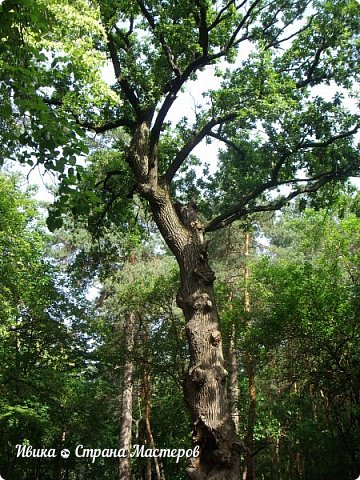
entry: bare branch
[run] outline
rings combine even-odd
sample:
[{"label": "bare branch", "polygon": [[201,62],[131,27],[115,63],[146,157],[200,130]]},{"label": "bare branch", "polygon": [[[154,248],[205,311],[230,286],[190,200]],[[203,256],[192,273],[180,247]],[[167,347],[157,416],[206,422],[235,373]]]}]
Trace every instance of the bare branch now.
[{"label": "bare branch", "polygon": [[284,30],[293,23],[296,19],[296,17],[289,22],[282,28],[278,34],[273,40],[272,42],[268,44],[265,48],[265,50],[278,46],[284,42],[289,40],[310,28],[311,25],[313,20],[316,16],[316,13],[309,18],[309,22],[304,26],[298,30],[291,34],[286,37],[279,39],[279,37]]},{"label": "bare branch", "polygon": [[52,98],[44,97],[42,99],[45,104],[52,106],[62,106],[63,104],[62,100]]},{"label": "bare branch", "polygon": [[193,72],[209,63],[208,59],[207,59],[202,56],[196,59],[191,63],[189,64],[181,75],[181,76],[173,80],[167,87],[169,89],[164,101],[159,111],[153,126],[151,133],[151,140],[150,147],[152,151],[157,142],[159,138],[160,134],[165,118],[176,98],[177,94]]},{"label": "bare branch", "polygon": [[[277,18],[278,14],[282,12],[282,8],[278,8],[268,23],[262,28],[262,32],[263,34],[271,27],[277,23]],[[278,33],[280,34],[282,30]],[[285,29],[285,26],[284,27]]]},{"label": "bare branch", "polygon": [[230,140],[229,140],[218,133],[214,132],[210,132],[208,135],[220,141],[221,141],[236,151],[237,153],[242,154],[242,152],[240,148],[233,142]]},{"label": "bare branch", "polygon": [[230,114],[224,117],[213,119],[204,126],[199,130],[193,133],[194,134],[178,153],[166,172],[164,177],[169,184],[185,160],[194,148],[210,133],[212,128],[216,125],[222,124],[226,122],[230,121],[236,118],[236,114]]},{"label": "bare branch", "polygon": [[[209,27],[209,31],[216,27],[219,24],[226,18],[226,13],[224,16],[223,14],[228,10],[231,5],[235,4],[235,1],[237,0],[230,0],[219,12],[217,16],[210,26]],[[244,4],[247,2],[245,1],[242,3]]]},{"label": "bare branch", "polygon": [[117,194],[113,194],[112,198],[110,200],[105,206],[100,216],[100,217],[93,228],[93,235],[95,235],[99,232],[103,222],[106,216],[113,206],[118,199],[122,197],[122,193],[115,193]]},{"label": "bare branch", "polygon": [[261,0],[254,0],[253,4],[250,6],[248,10],[231,36],[226,48],[226,51],[228,51],[240,41],[240,40],[236,41],[236,39],[240,31],[244,26],[248,20],[250,18],[251,14],[258,4],[259,5],[261,2]]},{"label": "bare branch", "polygon": [[95,187],[99,187],[102,183],[104,188],[106,191],[108,188],[108,183],[110,179],[114,176],[124,175],[124,171],[122,170],[114,170],[107,172],[105,178],[101,180],[95,184]]},{"label": "bare branch", "polygon": [[128,35],[123,33],[120,28],[116,25],[114,27],[118,37],[122,40],[123,44],[122,46],[123,50],[127,52],[130,50],[131,46]]},{"label": "bare branch", "polygon": [[245,6],[248,0],[245,0],[238,5],[236,7],[236,0],[230,0],[218,13],[217,17],[215,19],[209,27],[209,32],[213,29],[228,17],[227,11],[230,7],[231,5],[235,5],[234,6],[237,11],[241,9],[244,5]]},{"label": "bare branch", "polygon": [[[101,125],[83,120],[81,120],[79,115],[74,113],[75,112],[69,111],[74,118],[76,123],[86,129],[94,131],[96,133],[103,133],[110,130],[121,127],[126,127],[132,130],[135,128],[136,124],[135,122],[128,118],[120,118],[111,122],[100,124]],[[51,106],[61,106],[64,104],[61,100],[49,98],[43,98],[44,103]]]},{"label": "bare branch", "polygon": [[314,77],[313,75],[320,62],[321,56],[321,55],[328,47],[327,43],[325,42],[317,49],[315,53],[314,58],[307,73],[307,77],[303,80],[298,82],[297,81],[296,88],[302,88],[306,86],[315,82],[324,79],[321,77]]}]

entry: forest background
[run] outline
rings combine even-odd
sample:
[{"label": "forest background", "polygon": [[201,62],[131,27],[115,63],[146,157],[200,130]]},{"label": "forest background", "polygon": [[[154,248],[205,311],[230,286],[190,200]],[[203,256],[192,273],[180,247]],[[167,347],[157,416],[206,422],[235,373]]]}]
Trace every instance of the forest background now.
[{"label": "forest background", "polygon": [[[4,164],[0,178],[0,315],[1,395],[0,474],[6,479],[179,479],[355,479],[359,473],[359,290],[360,196],[348,178],[359,175],[359,153],[355,144],[360,122],[357,113],[359,6],[355,1],[237,2],[172,2],[4,1],[0,7],[3,30],[0,50],[1,152]],[[108,459],[60,458],[16,458],[16,444],[75,451],[77,445],[103,449],[143,444],[150,448],[200,448],[200,457],[178,463],[169,458]],[[24,179],[8,170],[10,160],[51,171],[56,181],[56,202],[48,208],[33,199],[33,190],[24,188]],[[169,120],[183,89],[209,70],[220,79],[190,105],[188,115],[174,122]],[[207,151],[220,143],[217,166],[209,163]],[[102,78],[109,61],[115,73],[113,86]],[[95,286],[98,294],[88,298]]]}]

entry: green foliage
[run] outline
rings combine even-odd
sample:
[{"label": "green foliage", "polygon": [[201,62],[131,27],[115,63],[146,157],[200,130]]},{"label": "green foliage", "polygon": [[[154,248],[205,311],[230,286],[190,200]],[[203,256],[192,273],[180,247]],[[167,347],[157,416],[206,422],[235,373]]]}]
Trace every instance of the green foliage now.
[{"label": "green foliage", "polygon": [[[356,173],[359,160],[347,141],[326,145],[321,149],[298,148],[303,141],[326,140],[351,129],[358,124],[357,116],[344,109],[343,87],[351,90],[358,80],[358,72],[355,67],[359,33],[358,6],[355,0],[268,3],[258,0],[246,10],[232,3],[212,2],[139,2],[55,1],[14,2],[7,0],[0,6],[3,23],[1,94],[3,99],[2,136],[6,156],[24,161],[44,163],[46,168],[57,171],[67,184],[66,165],[71,166],[74,158],[89,151],[82,127],[96,130],[103,125],[111,129],[122,125],[130,131],[140,111],[150,119],[165,100],[172,107],[171,96],[207,66],[225,60],[217,72],[223,80],[220,89],[208,91],[192,122],[172,124],[173,135],[169,136],[166,122],[158,125],[164,133],[160,135],[159,166],[163,172],[169,163],[168,155],[174,156],[184,144],[212,119],[229,115],[229,120],[219,124],[217,135],[239,146],[240,156],[230,147],[229,157],[235,156],[241,167],[244,184],[235,175],[237,187],[244,193],[269,180],[275,164],[285,155],[277,180],[291,182],[299,168],[315,176],[327,166]],[[111,57],[118,82],[110,86],[102,79],[101,73],[106,61],[106,54]],[[318,95],[315,99],[311,87],[321,84],[332,85],[336,91],[331,102]],[[235,172],[227,172],[224,157],[220,167],[227,177]],[[211,188],[226,188],[220,180]],[[245,59],[241,53],[244,47],[250,52]],[[255,170],[258,174],[257,182],[250,178]],[[190,180],[185,178],[184,191]],[[254,135],[261,129],[265,135]]]},{"label": "green foliage", "polygon": [[[134,308],[139,319],[137,387],[147,367],[153,377],[154,430],[157,442],[186,443],[180,385],[187,351],[184,343],[183,326],[174,307],[174,278],[167,263],[157,258],[149,261],[142,239],[145,209],[135,194],[151,196],[159,185],[171,192],[174,200],[195,201],[212,232],[254,212],[278,209],[297,194],[313,195],[321,186],[359,174],[359,155],[352,138],[359,128],[359,116],[345,107],[344,87],[355,101],[358,80],[359,8],[355,0],[297,0],[237,2],[170,1],[4,0],[0,6],[2,32],[0,46],[0,156],[32,165],[39,164],[57,173],[61,186],[47,222],[51,231],[64,225],[56,247],[65,246],[69,263],[80,263],[82,271],[74,283],[98,275],[104,282],[103,295],[98,301],[103,310],[90,327],[74,320],[80,315],[69,284],[47,258],[47,239],[37,221],[34,204],[7,181],[1,179],[0,220],[0,273],[1,365],[3,408],[0,418],[4,430],[2,464],[21,480],[35,471],[34,463],[11,465],[13,445],[20,441],[59,444],[63,433],[68,447],[92,439],[97,448],[117,439],[118,401],[123,361],[122,314]],[[324,220],[323,213],[306,212],[277,230],[277,250],[253,264],[252,313],[244,316],[241,295],[229,303],[229,294],[246,285],[227,278],[219,290],[227,334],[235,318],[241,318],[239,348],[254,355],[258,371],[259,409],[255,435],[257,443],[269,442],[268,453],[264,452],[263,477],[294,478],[344,478],[344,471],[355,476],[358,459],[358,336],[358,203],[354,202],[350,216],[345,206],[339,218]],[[216,64],[221,87],[209,90],[194,114],[172,126],[167,117],[178,95],[202,71]],[[210,179],[208,166],[192,153],[201,140],[224,142],[216,173]],[[115,464],[81,464],[71,459],[67,471],[83,477],[113,478]],[[98,246],[84,229],[78,227],[75,240],[66,231],[71,223],[67,211],[97,238]],[[142,248],[140,264],[129,266],[125,261],[139,244]],[[111,129],[122,138],[89,139],[88,132],[103,133]],[[59,464],[38,472],[46,479],[60,477]],[[101,76],[110,58],[115,75],[110,86]],[[137,127],[146,123],[151,130],[149,139],[139,138]],[[336,90],[330,99],[313,87],[330,86]],[[159,416],[160,409],[180,421],[181,427]],[[321,452],[324,459],[314,465],[311,448]],[[175,465],[167,464],[173,479],[180,475]],[[77,165],[92,149],[87,167]],[[93,435],[94,420],[103,426]],[[137,421],[141,420],[143,405],[139,402]],[[149,269],[158,268],[158,273],[150,278]],[[201,165],[206,178],[198,178]]]},{"label": "green foliage", "polygon": [[[129,361],[129,357],[124,355],[124,315],[128,312],[133,312],[136,318],[135,329],[135,347],[132,357],[135,367],[134,377],[133,410],[134,424],[133,435],[134,443],[146,444],[145,425],[145,405],[143,380],[146,371],[151,380],[151,426],[156,448],[189,448],[190,440],[188,433],[190,422],[184,403],[182,388],[182,382],[188,355],[185,340],[185,327],[179,311],[175,306],[175,293],[177,289],[177,269],[171,258],[154,255],[144,247],[133,252],[129,262],[125,263],[122,269],[108,275],[100,295],[98,325],[97,329],[101,334],[99,349],[93,353],[99,362],[97,366],[99,374],[113,382],[112,399],[122,387],[119,381],[125,361]],[[171,459],[163,459],[165,475],[175,479],[183,479],[186,462],[177,464]],[[145,465],[145,459],[140,459],[133,465],[134,475],[138,474]],[[114,376],[115,371],[120,372]]]},{"label": "green foliage", "polygon": [[[244,231],[249,230],[249,226],[233,224],[221,232],[214,232],[211,249],[220,281],[216,291],[221,314],[223,340],[227,351],[233,323],[236,325],[239,365],[240,409],[240,436],[245,437],[249,412],[248,385],[246,366],[247,355],[251,353],[254,363],[256,391],[256,419],[254,431],[255,467],[257,478],[345,479],[349,474],[356,477],[359,461],[359,358],[359,240],[360,225],[357,209],[358,195],[355,191],[350,196],[336,191],[337,201],[326,209],[299,211],[296,205],[270,223],[263,218],[261,226],[268,243],[260,248],[253,231],[248,260],[250,275],[248,282],[244,282]],[[247,286],[250,298],[250,311],[244,310],[244,290]]]},{"label": "green foliage", "polygon": [[[94,109],[99,108],[100,104],[118,103],[101,77],[101,66],[106,58],[95,47],[105,35],[97,21],[98,10],[83,0],[75,2],[37,1],[31,2],[24,0],[17,2],[6,0],[0,6],[1,23],[3,27],[0,55],[0,96],[5,106],[1,116],[2,155],[6,158],[16,159],[29,164],[42,163],[48,169],[62,173],[73,156],[89,152],[82,132],[75,117],[69,114],[69,106],[75,116],[85,104],[92,104]],[[57,94],[50,100],[50,92],[55,90]],[[61,108],[54,109],[55,104]]]},{"label": "green foliage", "polygon": [[[258,345],[258,387],[264,399],[259,402],[260,420],[265,410],[266,422],[277,422],[280,429],[277,435],[270,434],[271,442],[280,441],[279,469],[284,476],[311,478],[345,478],[344,471],[356,476],[356,466],[359,461],[358,439],[358,401],[359,395],[358,368],[360,355],[358,319],[359,311],[359,218],[351,214],[341,220],[322,212],[307,211],[301,216],[279,221],[276,228],[279,246],[272,256],[264,257],[253,265],[253,280],[251,284],[251,295],[253,302],[251,342]],[[286,457],[296,455],[296,451],[302,460],[296,469],[290,464],[286,466]],[[268,462],[265,457],[259,461],[263,469]],[[261,430],[263,435],[267,428],[263,425]]]},{"label": "green foliage", "polygon": [[[16,458],[16,444],[27,444],[37,448],[54,448],[58,450],[64,446],[73,450],[79,442],[85,445],[89,437],[103,444],[107,444],[108,433],[105,426],[96,438],[92,433],[92,421],[104,422],[104,417],[109,418],[108,403],[99,408],[98,401],[104,394],[106,385],[98,384],[94,386],[90,377],[91,365],[87,352],[90,332],[83,298],[74,287],[70,287],[68,278],[49,254],[48,246],[49,238],[35,203],[28,192],[22,192],[18,186],[19,180],[2,174],[0,178],[0,278],[0,374],[1,382],[0,421],[1,439],[0,472],[8,478],[27,479],[37,471],[46,479],[58,477],[63,467],[57,459]],[[71,458],[66,468],[76,469],[76,462]]]},{"label": "green foliage", "polygon": [[76,170],[72,167],[68,169],[66,178],[61,182],[57,200],[51,208],[48,223],[50,229],[58,228],[62,223],[61,217],[70,211],[75,219],[87,219],[89,230],[94,232],[102,226],[107,227],[116,224],[119,230],[126,225],[129,230],[133,229],[135,224],[132,191],[134,187],[134,179],[125,162],[122,153],[114,150],[106,149],[94,152],[89,158],[89,165],[86,169],[78,166]]}]

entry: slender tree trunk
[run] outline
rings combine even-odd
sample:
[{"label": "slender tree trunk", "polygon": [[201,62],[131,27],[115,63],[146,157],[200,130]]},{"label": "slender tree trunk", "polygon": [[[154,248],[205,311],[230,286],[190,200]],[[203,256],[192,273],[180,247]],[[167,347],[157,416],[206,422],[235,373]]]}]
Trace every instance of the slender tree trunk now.
[{"label": "slender tree trunk", "polygon": [[254,446],[253,441],[255,420],[256,416],[256,393],[255,382],[254,361],[253,357],[250,352],[246,352],[246,370],[248,379],[249,393],[249,398],[248,421],[247,430],[244,443],[247,448],[246,459],[246,480],[255,480],[255,467],[253,451],[254,451]]},{"label": "slender tree trunk", "polygon": [[[142,415],[142,404],[144,397],[144,392],[143,383],[139,378],[134,384],[134,393],[133,398],[136,399],[134,404],[132,405],[136,407],[136,413],[137,419],[133,419],[133,423],[134,427],[133,432],[133,443],[139,445],[145,444],[145,423],[144,419]],[[146,467],[145,460],[152,460],[150,459],[145,459],[137,456],[136,461],[136,467],[132,471],[132,480],[146,480]]]},{"label": "slender tree trunk", "polygon": [[227,373],[224,367],[224,361],[218,314],[216,309],[213,286],[215,276],[208,263],[206,244],[204,240],[204,229],[194,209],[186,208],[182,211],[176,209],[171,199],[169,188],[165,180],[157,178],[156,159],[148,157],[149,133],[149,125],[144,123],[138,126],[128,153],[128,158],[138,182],[138,191],[142,197],[148,200],[154,219],[165,241],[176,258],[179,265],[181,282],[177,300],[186,320],[186,330],[190,355],[190,364],[184,380],[184,388],[187,404],[191,414],[193,423],[193,437],[194,445],[199,445],[200,455],[192,460],[186,473],[191,480],[238,480],[240,476],[240,459],[241,447],[230,412],[226,384]]},{"label": "slender tree trunk", "polygon": [[[58,472],[57,477],[58,475],[59,480],[63,480],[66,478],[67,474],[67,469],[65,468],[66,464],[62,459],[59,459],[58,465],[57,468]],[[64,424],[60,438],[60,450],[64,448],[65,443],[66,439],[66,427]]]},{"label": "slender tree trunk", "polygon": [[121,402],[122,404],[122,412],[120,420],[120,436],[119,449],[125,449],[129,454],[123,458],[119,458],[119,467],[118,476],[119,480],[131,480],[131,467],[130,458],[131,442],[132,420],[132,398],[134,365],[132,357],[134,345],[134,337],[135,315],[132,311],[125,314],[125,323],[124,328],[125,332],[125,358],[123,386]]},{"label": "slender tree trunk", "polygon": [[[245,351],[245,367],[248,379],[249,395],[248,421],[245,439],[245,444],[247,452],[245,456],[246,464],[246,475],[244,475],[244,479],[249,480],[255,480],[255,472],[254,457],[253,453],[254,449],[253,441],[256,412],[256,394],[255,379],[254,358],[250,351]],[[244,255],[245,259],[244,278],[245,285],[244,296],[244,308],[245,314],[249,314],[251,311],[251,304],[250,295],[247,287],[249,276],[248,257],[249,259],[249,246],[250,234],[245,231],[244,240]]]},{"label": "slender tree trunk", "polygon": [[[236,326],[234,320],[232,327],[230,338],[229,351],[229,388],[230,402],[231,416],[234,422],[236,431],[238,432],[240,419],[239,414],[239,362],[237,353],[236,348]],[[230,303],[232,299],[232,295],[231,294]],[[231,303],[230,306],[231,309]]]},{"label": "slender tree trunk", "polygon": [[[151,407],[150,376],[146,367],[145,366],[144,377],[144,382],[145,404],[145,418],[146,432],[147,442],[149,446],[153,449],[155,449],[155,443],[152,432],[151,425]],[[165,480],[163,469],[161,463],[157,457],[154,458],[156,477],[157,480]],[[149,471],[151,472],[151,466]],[[151,479],[151,473],[150,477]]]},{"label": "slender tree trunk", "polygon": [[151,463],[151,458],[146,458],[146,480],[152,480],[152,476]]}]

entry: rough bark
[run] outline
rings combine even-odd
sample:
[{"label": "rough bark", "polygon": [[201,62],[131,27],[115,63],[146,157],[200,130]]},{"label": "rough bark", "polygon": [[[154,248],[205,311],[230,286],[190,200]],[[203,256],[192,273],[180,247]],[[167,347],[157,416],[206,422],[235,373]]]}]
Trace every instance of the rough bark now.
[{"label": "rough bark", "polygon": [[213,289],[214,275],[208,264],[205,246],[201,239],[201,235],[196,238],[194,233],[193,241],[188,244],[183,256],[180,260],[181,276],[181,286],[178,298],[179,305],[183,310],[187,322],[186,329],[190,352],[190,365],[184,382],[187,402],[192,416],[194,428],[194,443],[200,446],[200,454],[198,458],[194,458],[188,471],[189,478],[194,480],[239,479],[239,456],[240,444],[237,439],[234,423],[230,414],[225,383],[227,375],[224,365],[221,336]]},{"label": "rough bark", "polygon": [[157,177],[156,160],[147,153],[146,145],[149,140],[149,125],[141,124],[135,132],[128,156],[128,161],[138,181],[138,193],[149,202],[153,217],[165,241],[176,258],[180,268],[181,284],[177,299],[178,304],[184,314],[186,321],[186,330],[190,355],[190,362],[184,383],[186,401],[193,420],[193,442],[200,447],[200,456],[192,459],[187,472],[188,477],[193,480],[238,480],[240,476],[240,459],[241,447],[230,412],[227,395],[226,380],[228,374],[225,370],[218,314],[216,309],[213,286],[215,276],[208,262],[206,244],[204,240],[204,228],[197,216],[196,210],[189,206],[182,209],[176,209],[170,195],[170,190],[166,180]]},{"label": "rough bark", "polygon": [[249,393],[249,397],[248,420],[247,430],[244,443],[247,448],[247,452],[245,456],[246,466],[246,473],[245,480],[255,480],[255,475],[254,448],[254,444],[253,440],[254,436],[254,430],[256,414],[256,391],[255,382],[254,361],[253,356],[248,351],[246,354],[246,371],[248,379]]},{"label": "rough bark", "polygon": [[175,255],[180,266],[181,284],[177,299],[186,319],[186,330],[190,354],[190,362],[184,383],[186,401],[192,417],[194,429],[193,434],[194,445],[200,445],[200,457],[193,458],[187,472],[189,478],[195,480],[238,480],[240,469],[240,454],[241,446],[236,434],[235,426],[230,413],[226,389],[227,372],[224,367],[224,362],[219,322],[215,301],[213,287],[215,276],[209,265],[202,227],[193,212],[180,220],[171,201],[166,201],[166,193],[159,204],[153,208],[154,217],[167,243]]},{"label": "rough bark", "polygon": [[[119,449],[125,449],[130,453],[131,447],[132,417],[132,398],[134,365],[132,357],[134,345],[134,337],[135,315],[133,312],[128,312],[125,316],[125,323],[124,327],[125,339],[125,359],[123,385],[121,403],[120,434]],[[131,480],[131,470],[130,455],[123,458],[119,458],[119,465],[118,476],[119,480]]]}]

